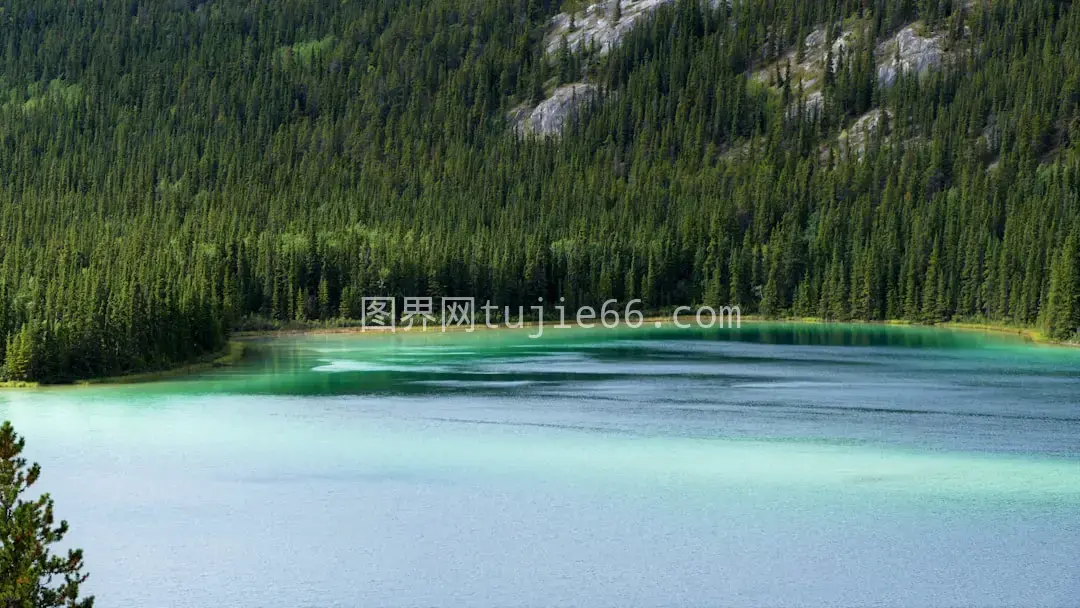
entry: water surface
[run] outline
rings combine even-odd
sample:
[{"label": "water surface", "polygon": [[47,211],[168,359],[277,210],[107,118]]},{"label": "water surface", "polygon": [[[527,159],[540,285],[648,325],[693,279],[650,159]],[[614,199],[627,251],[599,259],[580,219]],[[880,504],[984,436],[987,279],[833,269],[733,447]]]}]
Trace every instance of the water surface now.
[{"label": "water surface", "polygon": [[103,606],[586,606],[851,605],[1075,606],[1080,588],[1080,353],[1072,349],[1031,346],[1000,335],[914,328],[753,324],[736,331],[558,330],[532,341],[523,331],[384,336],[306,336],[257,341],[252,359],[237,367],[157,384],[0,391],[0,417],[11,418],[44,469],[43,480],[87,555],[92,591]]}]

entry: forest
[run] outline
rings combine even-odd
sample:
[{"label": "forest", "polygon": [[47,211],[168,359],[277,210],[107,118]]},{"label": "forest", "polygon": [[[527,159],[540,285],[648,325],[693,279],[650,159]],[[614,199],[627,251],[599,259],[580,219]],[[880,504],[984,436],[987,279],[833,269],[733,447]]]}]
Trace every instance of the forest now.
[{"label": "forest", "polygon": [[[234,329],[279,323],[337,322],[359,318],[362,296],[472,296],[512,307],[565,296],[568,306],[641,298],[647,310],[702,303],[740,305],[744,314],[848,320],[969,321],[1034,327],[1054,340],[1076,339],[1080,321],[1080,6],[1068,0],[678,0],[649,15],[607,54],[593,47],[544,52],[550,20],[565,7],[557,0],[87,0],[10,0],[0,13],[0,380],[60,382],[166,368],[220,351]],[[940,68],[923,74],[901,73],[890,87],[878,81],[874,43],[911,24],[941,34],[948,53]],[[556,136],[536,137],[517,130],[509,117],[514,108],[538,102],[561,84],[582,79],[595,84],[601,93]],[[822,102],[814,105],[783,59],[819,27],[831,43],[845,29],[860,34],[817,75]],[[875,110],[881,118],[860,150],[835,143],[861,117]]]}]

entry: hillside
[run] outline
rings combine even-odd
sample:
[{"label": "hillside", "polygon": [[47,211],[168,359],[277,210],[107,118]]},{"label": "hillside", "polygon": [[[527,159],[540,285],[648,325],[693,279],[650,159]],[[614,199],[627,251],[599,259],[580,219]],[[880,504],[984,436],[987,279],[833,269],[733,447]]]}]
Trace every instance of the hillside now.
[{"label": "hillside", "polygon": [[[12,0],[0,13],[0,339],[0,379],[60,381],[162,368],[221,349],[230,329],[253,320],[322,320],[359,317],[362,296],[470,295],[511,307],[565,296],[568,306],[641,298],[649,309],[693,303],[738,304],[747,312],[846,319],[975,320],[1039,327],[1052,338],[1070,339],[1080,323],[1080,6],[1053,0],[786,0],[721,2],[629,0],[598,6],[542,0],[386,0],[376,3],[299,0],[72,2],[57,0]],[[577,33],[610,20],[618,34],[597,40]]]}]

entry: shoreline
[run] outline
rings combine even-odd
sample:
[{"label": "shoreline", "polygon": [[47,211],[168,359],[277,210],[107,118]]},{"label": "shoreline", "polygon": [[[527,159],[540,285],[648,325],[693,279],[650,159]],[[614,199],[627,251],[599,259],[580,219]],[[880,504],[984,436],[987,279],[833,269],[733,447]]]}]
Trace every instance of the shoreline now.
[{"label": "shoreline", "polygon": [[[1048,339],[1036,328],[979,322],[951,321],[934,324],[929,324],[899,319],[872,321],[860,321],[856,320],[840,321],[811,317],[768,318],[757,315],[746,315],[741,318],[741,323],[756,324],[765,323],[819,325],[838,325],[876,327],[905,327],[999,334],[1014,336],[1035,345],[1074,348],[1080,347],[1080,343],[1059,341]],[[251,330],[234,333],[230,339],[243,341],[294,336],[338,335],[361,336],[402,335],[418,335],[465,332],[466,328],[462,326],[449,327],[444,331],[439,325],[431,326],[426,330],[415,329],[409,330],[398,329],[395,333],[384,330],[366,330],[358,325],[344,325],[340,326],[318,327],[289,326],[276,329]],[[521,330],[538,327],[539,321],[524,321],[521,326],[508,327],[501,324],[496,328],[480,324],[475,325],[475,331],[494,331]],[[675,328],[671,315],[650,314],[643,318],[642,325],[652,325],[658,322],[664,324],[655,328]],[[593,328],[582,328],[568,321],[569,327],[559,327],[555,321],[544,321],[545,332],[550,329],[598,329],[603,326],[596,320]],[[620,320],[619,325],[613,329],[626,327],[625,321]],[[655,327],[640,327],[640,329],[652,329]]]},{"label": "shoreline", "polygon": [[76,387],[146,383],[169,378],[192,374],[212,369],[234,365],[244,358],[247,346],[242,340],[229,339],[224,349],[176,366],[158,370],[96,378],[80,379],[69,382],[55,383],[48,383],[17,381],[0,382],[0,389],[23,389],[67,387]]},{"label": "shoreline", "polygon": [[[365,330],[362,326],[353,324],[334,326],[289,326],[272,329],[244,330],[233,333],[223,350],[193,361],[166,369],[53,384],[21,381],[0,382],[0,389],[31,389],[40,387],[114,385],[145,383],[192,374],[220,367],[230,366],[242,361],[246,354],[247,343],[267,339],[302,336],[339,335],[351,337],[397,335],[406,336],[466,332],[465,326],[452,326],[443,330],[440,325],[429,326],[425,331],[417,328],[392,332],[384,330]],[[1063,342],[1048,339],[1035,328],[976,322],[952,321],[936,324],[927,324],[898,319],[878,321],[836,321],[812,317],[768,318],[757,315],[748,315],[740,318],[740,324],[778,323],[812,325],[840,325],[874,327],[908,327],[1010,335],[1036,346],[1078,348],[1080,343]],[[643,316],[641,329],[675,328],[671,314],[654,314]],[[482,323],[474,326],[474,331],[522,331],[539,326],[539,321],[524,321],[521,326],[508,327],[503,324],[493,328]],[[544,328],[560,330],[571,329],[583,330],[603,328],[598,318],[593,328],[583,328],[570,322],[567,327],[559,327],[555,321],[544,322]],[[620,320],[618,328],[626,328],[625,320]]]},{"label": "shoreline", "polygon": [[[231,366],[241,361],[244,357],[247,346],[242,341],[230,339],[226,344],[223,350],[206,355],[196,360],[173,367],[160,370],[134,373],[117,376],[77,380],[69,384],[77,386],[132,384],[155,381],[167,378],[186,375],[221,367]],[[45,386],[64,386],[61,384]]]},{"label": "shoreline", "polygon": [[1042,346],[1047,346],[1073,348],[1080,347],[1080,343],[1054,340],[1048,338],[1037,329],[1006,325],[998,325],[974,322],[965,322],[961,321],[955,322],[952,321],[928,327],[937,327],[967,331],[976,331],[988,333],[1002,333],[1021,337],[1026,341]]}]

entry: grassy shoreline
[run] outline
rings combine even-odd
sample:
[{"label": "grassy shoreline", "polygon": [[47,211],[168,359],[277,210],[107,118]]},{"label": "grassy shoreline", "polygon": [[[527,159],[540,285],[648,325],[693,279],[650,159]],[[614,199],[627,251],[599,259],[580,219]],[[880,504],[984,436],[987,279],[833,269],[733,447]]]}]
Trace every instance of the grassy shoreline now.
[{"label": "grassy shoreline", "polygon": [[0,384],[0,389],[15,389],[36,388],[42,385],[37,382],[15,381],[2,381]]},{"label": "grassy shoreline", "polygon": [[880,321],[833,321],[815,318],[764,319],[755,316],[750,322],[784,322],[881,326],[902,326],[965,331],[984,333],[1006,334],[1019,337],[1026,341],[1036,345],[1072,348],[1080,347],[1080,342],[1074,342],[1055,340],[1048,337],[1037,328],[1007,324],[981,321],[952,321],[930,324],[897,319]]},{"label": "grassy shoreline", "polygon": [[936,325],[938,327],[970,331],[976,331],[1002,333],[1019,336],[1030,342],[1045,346],[1080,347],[1080,343],[1074,342],[1055,340],[1048,337],[1043,333],[1035,328],[1002,324],[997,324],[977,322],[959,322],[949,322]]}]

